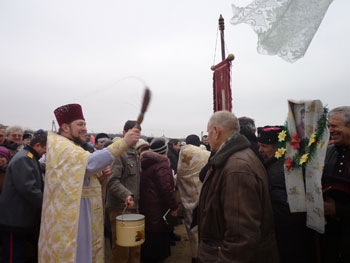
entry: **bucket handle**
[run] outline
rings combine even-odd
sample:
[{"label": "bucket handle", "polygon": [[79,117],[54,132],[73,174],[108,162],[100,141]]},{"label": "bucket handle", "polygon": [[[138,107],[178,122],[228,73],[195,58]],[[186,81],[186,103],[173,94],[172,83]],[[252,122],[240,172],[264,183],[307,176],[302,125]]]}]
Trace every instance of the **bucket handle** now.
[{"label": "bucket handle", "polygon": [[163,214],[163,219],[166,224],[169,225],[169,224],[166,217],[169,212],[170,212],[170,207],[164,215]]},{"label": "bucket handle", "polygon": [[122,213],[122,217],[121,218],[122,222],[124,222],[123,217],[126,210],[128,206],[126,204],[125,206]]}]

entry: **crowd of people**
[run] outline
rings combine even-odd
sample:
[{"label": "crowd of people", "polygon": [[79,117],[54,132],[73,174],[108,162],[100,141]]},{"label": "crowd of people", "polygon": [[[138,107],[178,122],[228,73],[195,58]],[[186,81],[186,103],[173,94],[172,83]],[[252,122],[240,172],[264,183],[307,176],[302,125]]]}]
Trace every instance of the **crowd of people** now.
[{"label": "crowd of people", "polygon": [[[308,215],[306,211],[291,212],[288,191],[286,185],[285,159],[278,156],[280,149],[280,137],[285,126],[277,125],[267,125],[256,128],[254,119],[247,117],[237,117],[229,111],[217,111],[208,119],[207,134],[201,138],[193,133],[183,138],[150,137],[142,136],[141,126],[134,120],[127,120],[124,125],[122,138],[112,138],[106,133],[100,133],[94,136],[88,135],[82,107],[78,104],[68,104],[57,108],[54,112],[59,128],[58,132],[36,131],[25,131],[19,126],[7,126],[0,124],[0,262],[7,263],[37,262],[108,263],[161,263],[171,256],[171,246],[181,239],[174,231],[177,224],[184,222],[191,248],[191,256],[187,262],[238,262],[271,263],[278,262],[339,263],[350,262],[350,107],[344,106],[333,109],[328,113],[327,124],[330,135],[322,173],[323,212],[326,222],[324,234],[318,232],[306,225]],[[116,217],[129,214],[144,215],[144,231],[135,237],[135,245],[126,246],[119,243]],[[302,137],[311,137],[304,122],[294,129]],[[307,119],[307,109],[302,109],[302,120]]]}]

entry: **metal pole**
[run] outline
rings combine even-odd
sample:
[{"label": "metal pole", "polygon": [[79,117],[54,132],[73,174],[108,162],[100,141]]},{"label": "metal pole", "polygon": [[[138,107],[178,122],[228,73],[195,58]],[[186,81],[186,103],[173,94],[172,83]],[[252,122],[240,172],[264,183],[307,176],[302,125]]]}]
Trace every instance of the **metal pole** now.
[{"label": "metal pole", "polygon": [[55,122],[56,121],[52,120],[52,132],[56,132],[57,131]]}]

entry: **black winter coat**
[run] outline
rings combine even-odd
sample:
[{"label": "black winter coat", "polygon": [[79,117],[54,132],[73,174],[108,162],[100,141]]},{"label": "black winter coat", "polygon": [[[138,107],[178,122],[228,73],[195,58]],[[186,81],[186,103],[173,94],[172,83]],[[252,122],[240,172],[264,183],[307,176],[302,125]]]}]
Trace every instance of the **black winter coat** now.
[{"label": "black winter coat", "polygon": [[170,161],[170,165],[171,169],[173,169],[175,174],[177,173],[177,169],[179,156],[179,152],[177,152],[170,146],[169,145],[167,154]]},{"label": "black winter coat", "polygon": [[269,181],[269,189],[274,218],[276,237],[279,253],[281,263],[311,263],[315,262],[315,250],[314,231],[306,227],[306,212],[291,213],[288,205],[284,171],[284,158],[277,159],[273,157],[265,163]]},{"label": "black winter coat", "polygon": [[329,189],[324,194],[325,199],[331,198],[334,200],[336,208],[336,213],[335,217],[326,217],[327,223],[325,229],[325,234],[321,235],[322,241],[322,254],[323,262],[331,263],[346,262],[350,262],[350,147],[340,147],[333,145],[328,147],[325,159],[325,164],[323,172],[322,183],[323,188]]}]

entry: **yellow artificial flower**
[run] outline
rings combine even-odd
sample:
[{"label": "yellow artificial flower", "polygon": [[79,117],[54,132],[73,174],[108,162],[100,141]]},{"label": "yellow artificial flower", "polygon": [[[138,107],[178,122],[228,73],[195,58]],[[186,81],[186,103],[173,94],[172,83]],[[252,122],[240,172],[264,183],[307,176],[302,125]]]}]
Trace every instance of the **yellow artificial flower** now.
[{"label": "yellow artificial flower", "polygon": [[310,138],[309,140],[308,147],[309,147],[314,143],[316,142],[316,135],[317,134],[313,133]]},{"label": "yellow artificial flower", "polygon": [[278,135],[278,141],[281,142],[285,140],[287,133],[286,135],[286,130],[282,130]]},{"label": "yellow artificial flower", "polygon": [[308,157],[309,153],[305,153],[307,154],[303,154],[300,159],[299,164],[302,165],[304,163],[308,162]]},{"label": "yellow artificial flower", "polygon": [[275,158],[278,159],[280,158],[285,154],[286,148],[278,148],[278,149],[275,154]]}]

